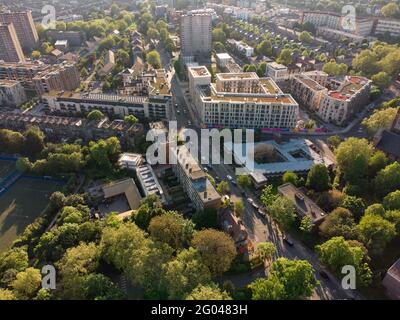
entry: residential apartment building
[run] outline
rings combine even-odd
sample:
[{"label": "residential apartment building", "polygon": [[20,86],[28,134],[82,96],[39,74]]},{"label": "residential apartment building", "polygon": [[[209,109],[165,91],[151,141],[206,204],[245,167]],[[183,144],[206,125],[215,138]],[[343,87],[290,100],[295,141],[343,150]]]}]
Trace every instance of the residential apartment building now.
[{"label": "residential apartment building", "polygon": [[145,196],[153,195],[157,195],[160,199],[162,203],[166,203],[166,199],[162,188],[157,178],[155,173],[152,168],[148,163],[147,165],[143,165],[138,167],[136,170],[137,177],[142,190]]},{"label": "residential apartment building", "polygon": [[8,80],[0,80],[0,107],[4,106],[8,106],[17,107],[26,102],[27,100],[26,94],[24,89],[20,82],[16,81]]},{"label": "residential apartment building", "polygon": [[188,56],[194,56],[201,59],[209,60],[211,56],[212,42],[212,15],[208,12],[204,10],[193,10],[181,16],[180,32],[181,54],[183,57]]},{"label": "residential apartment building", "polygon": [[254,51],[254,48],[241,41],[237,41],[233,39],[228,39],[227,41],[229,45],[231,45],[234,49],[242,54],[246,57],[249,58],[253,55]]},{"label": "residential apartment building", "polygon": [[13,24],[8,23],[6,24],[0,24],[0,60],[7,62],[22,62],[25,60],[24,55]]},{"label": "residential apartment building", "polygon": [[196,159],[185,145],[183,145],[176,148],[177,163],[173,168],[183,188],[193,203],[197,211],[201,211],[207,208],[215,209],[215,210],[219,209],[221,202],[221,197],[209,180],[207,176],[198,163]]},{"label": "residential apartment building", "polygon": [[31,11],[16,12],[7,11],[3,12],[0,12],[0,23],[5,24],[13,23],[13,24],[20,43],[23,49],[30,49],[35,48],[37,44],[39,39],[35,25],[33,20]]},{"label": "residential apartment building", "polygon": [[14,63],[0,62],[0,80],[13,80],[22,82],[24,86],[29,87],[33,87],[33,78],[39,73],[51,67],[50,66],[38,61],[32,62]]},{"label": "residential apartment building", "polygon": [[53,112],[58,112],[67,115],[84,115],[95,109],[99,110],[113,117],[117,117],[122,118],[127,115],[134,115],[140,119],[163,120],[168,120],[170,113],[170,101],[161,100],[153,101],[150,97],[144,96],[128,96],[105,94],[76,93],[68,91],[52,91],[42,95],[42,100],[48,109]]},{"label": "residential apartment building", "polygon": [[366,78],[357,76],[347,76],[341,79],[329,78],[326,73],[319,71],[313,71],[293,76],[290,81],[290,90],[296,100],[309,109],[314,110],[323,121],[340,125],[344,125],[360,111],[362,107],[367,105],[369,98],[369,93],[372,81]]},{"label": "residential apartment building", "polygon": [[208,85],[211,83],[211,75],[207,68],[204,66],[201,66],[197,67],[189,67],[188,69],[189,89],[189,93],[192,100],[194,100],[195,95],[197,86]]},{"label": "residential apartment building", "polygon": [[267,63],[266,76],[271,78],[276,82],[287,80],[289,76],[287,67],[281,64],[279,64],[275,62]]},{"label": "residential apartment building", "polygon": [[[296,101],[288,94],[284,94],[271,78],[258,78],[256,73],[251,72],[249,73],[225,73],[216,75],[216,83],[210,83],[196,86],[193,101],[202,124],[212,127],[249,128],[281,128],[285,129],[294,128],[297,122],[299,109]],[[193,82],[188,84],[193,87]]]},{"label": "residential apartment building", "polygon": [[355,34],[364,37],[368,36],[372,34],[375,22],[375,19],[367,18],[357,18],[353,21],[348,21],[347,17],[338,14],[327,12],[311,11],[303,12],[302,21],[303,23],[308,22],[312,23],[316,27],[324,27],[329,29],[340,30]]},{"label": "residential apartment building", "polygon": [[37,93],[40,96],[51,91],[72,91],[80,87],[80,76],[79,71],[73,63],[64,62],[53,66],[35,75],[32,80]]},{"label": "residential apartment building", "polygon": [[377,20],[375,27],[375,34],[381,34],[390,33],[390,35],[395,36],[400,36],[400,20],[387,19],[383,19],[381,18]]},{"label": "residential apartment building", "polygon": [[[324,34],[328,36],[335,35],[335,31],[341,31],[342,34],[336,32],[337,38],[345,36],[345,37],[352,38],[351,34],[355,35],[352,40],[358,41],[366,37],[374,35],[388,33],[393,36],[400,36],[400,21],[395,19],[377,18],[370,17],[366,18],[357,18],[350,25],[346,24],[346,17],[334,13],[313,11],[304,11],[302,17],[301,22],[311,22],[317,29],[319,34]],[[360,37],[355,37],[357,35]]]}]

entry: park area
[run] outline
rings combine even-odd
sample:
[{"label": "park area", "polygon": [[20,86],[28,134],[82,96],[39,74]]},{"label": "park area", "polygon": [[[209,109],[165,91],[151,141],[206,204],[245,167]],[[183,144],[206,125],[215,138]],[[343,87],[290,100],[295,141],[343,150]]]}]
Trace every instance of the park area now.
[{"label": "park area", "polygon": [[[8,190],[0,195],[0,253],[9,248],[15,239],[22,234],[26,227],[36,219],[43,211],[46,207],[48,203],[50,195],[54,192],[62,189],[63,183],[46,180],[39,178],[30,178],[22,177],[10,186]],[[14,170],[14,163],[7,161],[0,161],[0,181]]]}]

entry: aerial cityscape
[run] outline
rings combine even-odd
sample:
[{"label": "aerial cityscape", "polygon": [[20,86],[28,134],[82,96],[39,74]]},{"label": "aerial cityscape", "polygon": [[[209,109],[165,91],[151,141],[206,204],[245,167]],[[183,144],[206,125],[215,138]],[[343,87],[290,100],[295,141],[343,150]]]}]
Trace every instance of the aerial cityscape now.
[{"label": "aerial cityscape", "polygon": [[[155,0],[51,0],[2,0],[0,4],[0,300],[232,300],[212,314],[241,314],[245,302],[252,300],[400,300],[400,0]],[[192,310],[169,309],[161,303],[150,314],[182,316]]]}]

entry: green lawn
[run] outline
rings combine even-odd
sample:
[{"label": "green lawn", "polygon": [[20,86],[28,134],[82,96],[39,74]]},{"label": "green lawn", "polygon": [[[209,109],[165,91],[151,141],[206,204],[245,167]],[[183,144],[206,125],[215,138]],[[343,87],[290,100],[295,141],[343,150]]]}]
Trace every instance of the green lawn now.
[{"label": "green lawn", "polygon": [[33,222],[43,211],[47,206],[50,195],[55,191],[62,189],[63,184],[50,181],[26,178],[21,178],[4,194],[0,196],[0,253],[10,247],[13,241],[25,230],[26,226]]}]

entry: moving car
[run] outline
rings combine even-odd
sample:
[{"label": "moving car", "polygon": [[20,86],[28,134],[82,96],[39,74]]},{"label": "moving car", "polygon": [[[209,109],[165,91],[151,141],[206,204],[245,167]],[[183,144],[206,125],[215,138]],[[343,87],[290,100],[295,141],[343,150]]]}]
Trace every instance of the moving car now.
[{"label": "moving car", "polygon": [[227,176],[228,181],[233,181],[233,180],[232,176],[228,175]]}]

